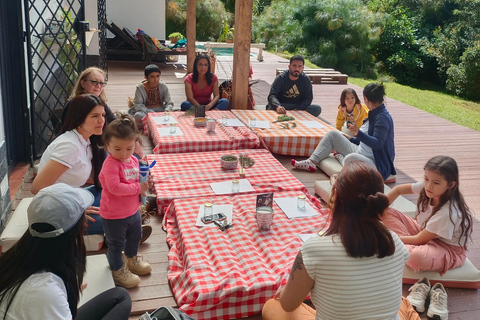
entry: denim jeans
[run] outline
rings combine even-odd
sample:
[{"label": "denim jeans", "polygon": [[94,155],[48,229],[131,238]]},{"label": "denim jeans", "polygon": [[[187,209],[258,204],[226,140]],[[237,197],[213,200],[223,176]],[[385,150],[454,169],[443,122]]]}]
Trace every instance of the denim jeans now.
[{"label": "denim jeans", "polygon": [[[224,110],[228,110],[229,104],[229,103],[228,99],[222,98],[223,99],[219,99],[219,100],[213,109]],[[193,106],[192,103],[191,103],[187,101],[183,101],[181,105],[181,111],[186,111],[190,109]]]}]

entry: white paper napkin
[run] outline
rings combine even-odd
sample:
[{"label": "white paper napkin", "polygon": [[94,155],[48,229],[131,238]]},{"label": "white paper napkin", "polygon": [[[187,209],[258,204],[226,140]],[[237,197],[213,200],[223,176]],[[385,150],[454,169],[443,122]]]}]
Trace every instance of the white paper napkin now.
[{"label": "white paper napkin", "polygon": [[163,116],[152,117],[152,118],[156,125],[164,125],[174,123],[178,123],[178,121],[171,115],[170,114],[169,120],[165,121],[165,120]]},{"label": "white paper napkin", "polygon": [[157,129],[161,137],[162,136],[183,136],[184,134],[180,128],[178,127],[176,128],[176,132],[174,133],[170,133],[170,127],[168,126],[164,127],[157,128]]},{"label": "white paper napkin", "polygon": [[[210,185],[215,194],[219,195],[224,194],[232,194],[232,182],[230,179],[229,181],[225,181],[216,183],[211,183]],[[239,179],[239,192],[235,192],[238,193],[254,191],[254,189],[251,185],[248,179]]]},{"label": "white paper napkin", "polygon": [[261,120],[256,120],[255,125],[249,125],[250,128],[255,128],[266,129],[271,128],[270,123],[269,121]]},{"label": "white paper napkin", "polygon": [[326,128],[326,126],[321,123],[317,121],[312,121],[300,120],[300,122],[308,128]]},{"label": "white paper napkin", "polygon": [[307,234],[300,234],[296,235],[302,240],[302,242],[308,241],[307,240],[310,238],[317,235],[317,233],[309,233]]},{"label": "white paper napkin", "polygon": [[[233,205],[217,205],[215,204],[212,206],[213,210],[213,214],[220,213],[224,213],[227,217],[228,224],[229,223],[231,223],[233,218]],[[204,214],[204,205],[200,205],[196,221],[196,226],[201,227],[206,226],[208,227],[212,227],[210,226],[216,227],[215,223],[204,224],[201,220]]]},{"label": "white paper napkin", "polygon": [[310,217],[315,216],[320,214],[313,208],[312,208],[308,202],[305,203],[305,209],[299,209],[297,206],[297,198],[275,198],[274,200],[280,208],[285,214],[289,219],[303,217]]},{"label": "white paper napkin", "polygon": [[245,125],[239,120],[235,118],[236,119],[227,119],[227,124],[224,126],[241,127],[245,127]]}]

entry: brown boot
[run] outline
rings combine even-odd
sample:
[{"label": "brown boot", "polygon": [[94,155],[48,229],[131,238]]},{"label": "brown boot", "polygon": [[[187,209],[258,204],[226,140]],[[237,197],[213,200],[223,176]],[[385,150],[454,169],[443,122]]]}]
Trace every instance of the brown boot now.
[{"label": "brown boot", "polygon": [[140,244],[144,243],[149,237],[152,233],[152,227],[149,225],[142,225],[142,235],[141,239]]},{"label": "brown boot", "polygon": [[116,271],[112,270],[112,273],[114,281],[116,285],[121,286],[125,288],[131,288],[135,287],[139,284],[141,280],[140,279],[137,275],[131,273],[127,266],[127,262],[126,264],[125,260],[123,265],[120,269]]},{"label": "brown boot", "polygon": [[146,261],[144,261],[142,256],[138,254],[139,255],[130,258],[125,256],[126,260],[126,264],[129,270],[133,273],[137,275],[145,275],[150,273],[152,269],[151,265]]}]

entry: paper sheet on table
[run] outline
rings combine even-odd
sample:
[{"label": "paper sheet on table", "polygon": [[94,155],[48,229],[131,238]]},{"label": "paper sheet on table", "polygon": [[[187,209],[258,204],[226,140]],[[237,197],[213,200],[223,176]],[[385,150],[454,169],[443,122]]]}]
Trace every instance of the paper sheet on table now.
[{"label": "paper sheet on table", "polygon": [[[219,205],[215,204],[212,206],[213,210],[213,214],[220,213],[224,213],[227,217],[228,224],[232,222],[233,212],[233,205]],[[196,222],[196,226],[201,227],[205,226],[210,227],[208,226],[218,227],[213,222],[208,224],[204,224],[201,220],[201,216],[202,218],[204,214],[204,206],[200,204]]]},{"label": "paper sheet on table", "polygon": [[165,121],[164,117],[162,116],[152,117],[152,118],[156,125],[164,125],[174,123],[178,123],[178,121],[174,117],[170,115],[169,120]]},{"label": "paper sheet on table", "polygon": [[[216,183],[211,183],[210,185],[215,194],[219,195],[224,194],[232,194],[232,182],[230,179],[229,181],[225,181]],[[254,190],[250,183],[247,179],[239,179],[239,192],[234,192],[236,193],[249,192],[254,191]]]},{"label": "paper sheet on table", "polygon": [[227,119],[227,122],[225,126],[238,127],[243,127],[245,126],[240,120],[236,119]]},{"label": "paper sheet on table", "polygon": [[309,233],[307,234],[298,234],[298,236],[302,241],[303,242],[307,241],[310,238],[317,235],[317,233]]},{"label": "paper sheet on table", "polygon": [[312,121],[300,120],[300,122],[308,128],[326,128],[326,126],[317,121]]},{"label": "paper sheet on table", "polygon": [[183,136],[184,134],[181,129],[177,127],[175,133],[170,133],[170,127],[168,126],[165,127],[157,128],[158,132],[159,132],[160,136]]},{"label": "paper sheet on table", "polygon": [[297,207],[297,198],[276,198],[274,200],[280,208],[285,214],[289,219],[301,217],[310,217],[315,216],[320,214],[314,208],[313,209],[307,201],[305,205],[305,209],[302,210]]},{"label": "paper sheet on table", "polygon": [[256,120],[256,121],[255,125],[253,125],[249,124],[249,127],[252,128],[257,128],[264,129],[271,128],[270,123],[269,121],[260,120]]}]

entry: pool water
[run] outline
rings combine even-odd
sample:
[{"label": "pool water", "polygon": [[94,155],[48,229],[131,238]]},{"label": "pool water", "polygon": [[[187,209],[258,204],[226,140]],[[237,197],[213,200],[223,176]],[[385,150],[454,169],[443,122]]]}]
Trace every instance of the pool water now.
[{"label": "pool water", "polygon": [[[215,52],[216,56],[233,56],[233,48],[215,48],[215,49],[210,50]],[[195,48],[203,51],[207,51],[207,50],[204,45],[201,45],[197,44]],[[250,54],[251,57],[255,57],[256,55],[252,53],[250,53]]]}]

